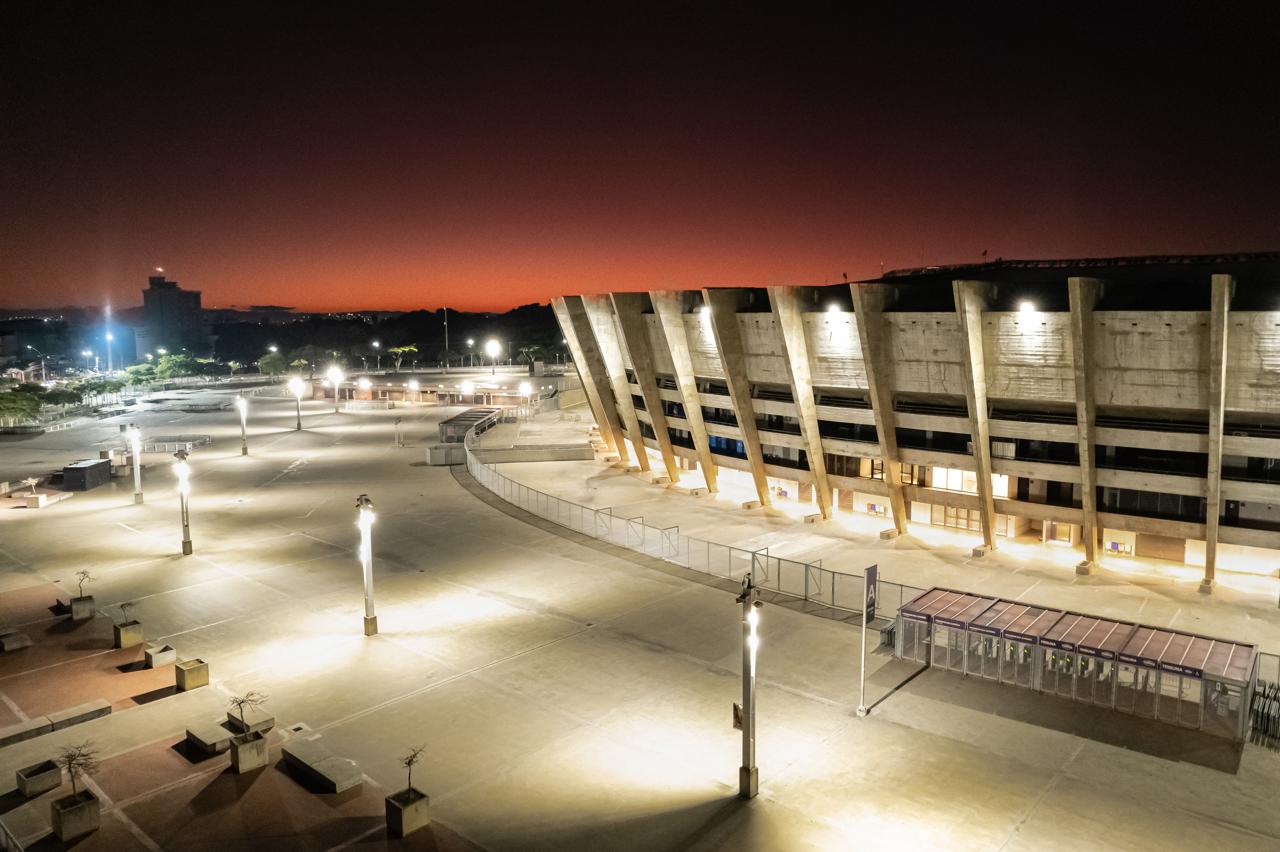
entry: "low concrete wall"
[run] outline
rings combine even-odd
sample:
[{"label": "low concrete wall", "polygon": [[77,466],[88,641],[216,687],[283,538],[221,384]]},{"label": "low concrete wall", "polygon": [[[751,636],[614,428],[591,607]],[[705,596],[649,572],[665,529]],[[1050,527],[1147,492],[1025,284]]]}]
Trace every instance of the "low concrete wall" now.
[{"label": "low concrete wall", "polygon": [[590,446],[568,445],[553,446],[517,446],[506,448],[478,449],[472,451],[477,459],[486,464],[521,462],[592,460],[595,454]]}]

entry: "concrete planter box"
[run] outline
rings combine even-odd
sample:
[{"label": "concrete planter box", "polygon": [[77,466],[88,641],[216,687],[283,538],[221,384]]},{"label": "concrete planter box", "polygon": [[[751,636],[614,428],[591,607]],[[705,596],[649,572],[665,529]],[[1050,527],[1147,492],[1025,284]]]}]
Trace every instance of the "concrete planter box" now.
[{"label": "concrete planter box", "polygon": [[388,837],[403,838],[430,824],[429,796],[411,787],[386,797],[385,802],[386,821]]},{"label": "concrete planter box", "polygon": [[227,721],[232,730],[242,734],[265,732],[274,726],[274,716],[257,707],[249,707],[244,710],[242,720],[240,711],[227,710]]},{"label": "concrete planter box", "polygon": [[144,633],[142,625],[136,621],[131,621],[124,624],[113,625],[114,641],[114,648],[127,648],[142,644],[144,640]]},{"label": "concrete planter box", "polygon": [[27,495],[25,503],[27,509],[44,509],[48,504],[48,496],[43,494]]},{"label": "concrete planter box", "polygon": [[62,776],[61,767],[50,759],[40,763],[17,770],[16,777],[18,790],[27,798],[34,797],[57,788],[61,783]]},{"label": "concrete planter box", "polygon": [[178,691],[187,691],[209,685],[209,667],[207,662],[198,658],[177,663],[175,667],[176,687]]},{"label": "concrete planter box", "polygon": [[176,650],[171,646],[167,644],[159,646],[150,646],[144,651],[145,664],[147,668],[153,669],[165,665],[176,663]]},{"label": "concrete planter box", "polygon": [[51,803],[51,820],[54,832],[60,841],[66,842],[97,830],[100,824],[100,805],[95,796],[87,791],[80,791],[79,793],[59,799]]},{"label": "concrete planter box", "polygon": [[230,747],[231,757],[231,765],[236,773],[242,774],[267,766],[268,750],[266,740],[263,734],[255,732],[232,738]]},{"label": "concrete planter box", "polygon": [[91,596],[86,596],[71,598],[70,603],[71,617],[73,621],[80,621],[91,620],[94,616],[96,611],[95,598]]}]

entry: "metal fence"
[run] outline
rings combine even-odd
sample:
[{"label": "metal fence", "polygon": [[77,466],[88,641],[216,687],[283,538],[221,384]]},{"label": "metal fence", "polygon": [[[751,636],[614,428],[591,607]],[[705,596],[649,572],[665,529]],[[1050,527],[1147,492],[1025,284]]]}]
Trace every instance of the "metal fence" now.
[{"label": "metal fence", "polygon": [[[482,486],[504,500],[535,515],[592,538],[723,579],[739,581],[750,571],[754,582],[760,588],[848,613],[861,613],[863,604],[863,574],[824,569],[820,562],[802,562],[768,554],[768,548],[743,548],[682,534],[677,526],[660,527],[647,523],[642,515],[626,516],[610,508],[592,508],[537,490],[498,473],[496,465],[480,462],[472,452],[478,435],[475,429],[468,431],[465,440],[467,470]],[[876,617],[894,618],[902,604],[925,590],[878,579]]]}]

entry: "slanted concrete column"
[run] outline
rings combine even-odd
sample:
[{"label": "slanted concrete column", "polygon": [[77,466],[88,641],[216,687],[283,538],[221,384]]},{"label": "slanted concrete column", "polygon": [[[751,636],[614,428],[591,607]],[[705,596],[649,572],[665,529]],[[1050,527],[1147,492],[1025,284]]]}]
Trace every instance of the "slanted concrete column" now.
[{"label": "slanted concrete column", "polygon": [[973,441],[980,515],[984,545],[989,550],[996,549],[994,529],[994,512],[986,377],[982,330],[982,313],[990,287],[985,281],[953,281],[953,292],[965,353],[964,385]]},{"label": "slanted concrete column", "polygon": [[1070,277],[1068,283],[1079,458],[1081,476],[1082,530],[1085,558],[1077,567],[1077,574],[1088,574],[1096,565],[1099,534],[1096,503],[1097,485],[1095,439],[1093,312],[1102,282],[1098,279]]},{"label": "slanted concrete column", "polygon": [[613,293],[611,297],[621,333],[621,342],[627,351],[649,415],[670,482],[675,483],[679,480],[680,470],[673,449],[664,409],[657,385],[653,354],[647,325],[643,313],[645,298],[643,293]]},{"label": "slanted concrete column", "polygon": [[824,519],[830,519],[832,512],[832,494],[825,464],[813,390],[811,361],[798,299],[794,287],[768,287],[769,298],[775,321],[783,343],[793,399],[805,445],[809,468],[816,488],[819,511]]},{"label": "slanted concrete column", "polygon": [[611,301],[605,295],[583,295],[581,298],[589,326],[593,332],[611,384],[625,430],[630,434],[635,451],[637,464],[642,471],[649,471],[650,467],[648,457],[626,374],[626,370],[615,326]]},{"label": "slanted concrete column", "polygon": [[757,429],[746,364],[746,357],[736,310],[736,299],[733,290],[717,289],[705,289],[701,292],[710,311],[710,320],[723,372],[744,444],[750,470],[761,506],[769,506],[771,502],[764,462]]},{"label": "slanted concrete column", "polygon": [[700,397],[697,390],[696,378],[683,319],[682,296],[681,292],[663,291],[652,291],[649,297],[659,321],[659,328],[665,341],[673,363],[674,377],[682,399],[686,418],[708,490],[714,494],[717,490],[717,465],[711,451],[703,417]]},{"label": "slanted concrete column", "polygon": [[604,440],[610,449],[618,453],[621,464],[630,463],[611,382],[579,296],[568,296],[553,300],[553,307],[578,371]]},{"label": "slanted concrete column", "polygon": [[1209,593],[1215,584],[1216,564],[1220,516],[1222,511],[1221,484],[1226,382],[1226,361],[1229,309],[1234,283],[1232,275],[1214,274],[1211,283],[1211,304],[1208,385],[1209,419],[1206,506],[1206,532],[1205,569],[1200,591]]},{"label": "slanted concrete column", "polygon": [[888,292],[884,285],[853,283],[851,287],[856,322],[872,408],[891,511],[896,531],[900,534],[906,533],[908,520],[901,482],[901,464],[896,437],[896,420],[893,407],[892,378],[883,311]]}]

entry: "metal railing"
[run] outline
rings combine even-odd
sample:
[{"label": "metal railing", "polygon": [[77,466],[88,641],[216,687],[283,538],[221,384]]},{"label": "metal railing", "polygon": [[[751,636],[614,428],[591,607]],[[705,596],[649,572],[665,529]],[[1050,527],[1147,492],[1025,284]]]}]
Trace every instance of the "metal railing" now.
[{"label": "metal railing", "polygon": [[[768,548],[744,548],[686,535],[676,526],[655,526],[645,522],[644,517],[619,515],[613,508],[591,508],[533,488],[500,474],[495,464],[484,464],[473,454],[477,433],[473,427],[464,439],[467,470],[479,484],[500,498],[543,519],[596,539],[709,575],[737,582],[749,571],[758,587],[848,613],[861,613],[863,605],[863,574],[825,569],[820,562],[804,562],[768,554]],[[878,578],[876,616],[893,619],[902,605],[925,590]]]}]

